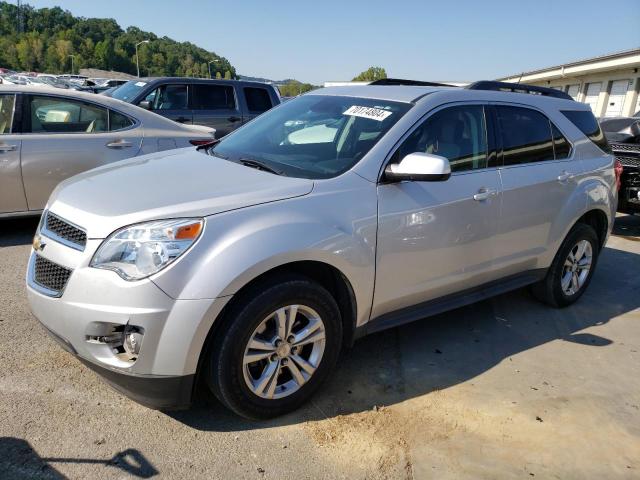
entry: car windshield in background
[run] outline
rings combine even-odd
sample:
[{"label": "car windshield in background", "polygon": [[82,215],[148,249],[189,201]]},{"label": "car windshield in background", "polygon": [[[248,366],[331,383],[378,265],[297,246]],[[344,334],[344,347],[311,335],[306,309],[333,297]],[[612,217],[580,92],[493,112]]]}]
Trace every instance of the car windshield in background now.
[{"label": "car windshield in background", "polygon": [[238,162],[249,161],[259,162],[287,176],[317,179],[334,177],[346,171],[356,164],[395,123],[411,108],[411,104],[361,98],[336,96],[306,95],[292,100],[277,108],[263,114],[241,129],[225,138],[208,153]]},{"label": "car windshield in background", "polygon": [[146,84],[146,82],[137,80],[132,80],[125,83],[114,90],[111,94],[112,98],[128,102],[136,96],[139,92]]}]

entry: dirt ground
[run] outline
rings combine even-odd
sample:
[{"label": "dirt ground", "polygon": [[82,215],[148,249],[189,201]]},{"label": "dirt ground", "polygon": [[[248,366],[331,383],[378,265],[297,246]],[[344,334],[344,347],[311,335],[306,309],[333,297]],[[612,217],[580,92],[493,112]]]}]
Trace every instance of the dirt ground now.
[{"label": "dirt ground", "polygon": [[418,479],[477,478],[640,479],[640,217],[620,216],[588,291],[577,305],[558,311],[539,304],[522,290],[365,338],[343,356],[333,378],[313,401],[298,412],[270,422],[250,422],[237,418],[215,402],[203,398],[189,411],[166,413],[150,410],[120,396],[50,339],[27,310],[23,277],[35,221],[0,222],[0,478],[279,478]]}]

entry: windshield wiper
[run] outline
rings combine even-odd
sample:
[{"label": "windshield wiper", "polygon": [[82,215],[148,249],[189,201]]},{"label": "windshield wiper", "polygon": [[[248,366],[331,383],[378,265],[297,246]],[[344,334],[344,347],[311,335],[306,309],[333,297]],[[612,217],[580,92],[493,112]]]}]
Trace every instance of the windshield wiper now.
[{"label": "windshield wiper", "polygon": [[275,169],[272,167],[261,161],[249,158],[239,158],[238,162],[246,166],[278,175],[282,176],[286,176],[284,172],[280,170]]}]

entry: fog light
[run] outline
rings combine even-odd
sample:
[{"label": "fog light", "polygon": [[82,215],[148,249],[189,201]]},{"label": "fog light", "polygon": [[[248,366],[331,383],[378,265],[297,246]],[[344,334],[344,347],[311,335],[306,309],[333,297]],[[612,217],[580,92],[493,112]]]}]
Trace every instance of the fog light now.
[{"label": "fog light", "polygon": [[144,335],[143,330],[139,327],[127,325],[123,332],[123,339],[122,343],[125,351],[130,357],[137,357],[139,354],[143,336]]}]

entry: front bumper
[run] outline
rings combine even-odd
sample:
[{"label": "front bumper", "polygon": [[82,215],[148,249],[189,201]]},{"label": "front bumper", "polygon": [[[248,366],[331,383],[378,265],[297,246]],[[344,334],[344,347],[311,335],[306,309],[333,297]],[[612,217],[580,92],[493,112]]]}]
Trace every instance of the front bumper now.
[{"label": "front bumper", "polygon": [[624,213],[640,213],[640,144],[622,143],[611,142],[611,147],[616,158],[622,165],[621,185],[618,196],[618,202],[617,211]]},{"label": "front bumper", "polygon": [[166,410],[185,409],[191,405],[194,385],[195,375],[173,376],[153,376],[133,375],[106,368],[79,356],[72,344],[67,340],[43,326],[49,335],[60,344],[63,349],[75,356],[86,366],[98,374],[114,389],[141,404],[149,408]]},{"label": "front bumper", "polygon": [[640,213],[640,168],[636,168],[623,166],[623,173],[621,177],[621,187],[619,192],[618,211],[625,213]]},{"label": "front bumper", "polygon": [[[39,252],[32,251],[27,272],[27,296],[33,314],[62,346],[99,374],[116,389],[142,404],[156,408],[185,407],[189,405],[200,354],[212,324],[229,298],[184,300],[171,298],[149,279],[132,282],[124,281],[115,272],[88,267],[89,262],[102,240],[88,240],[83,252],[44,237],[45,247]],[[72,271],[64,288],[58,295],[53,295],[34,281],[34,268],[36,255]],[[139,328],[144,332],[140,346],[140,352],[135,360],[126,359],[114,349],[112,343],[97,340],[107,331],[121,331],[127,326]]]}]

